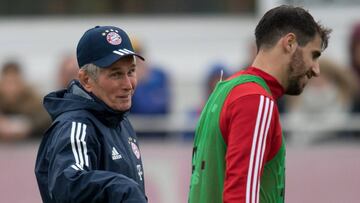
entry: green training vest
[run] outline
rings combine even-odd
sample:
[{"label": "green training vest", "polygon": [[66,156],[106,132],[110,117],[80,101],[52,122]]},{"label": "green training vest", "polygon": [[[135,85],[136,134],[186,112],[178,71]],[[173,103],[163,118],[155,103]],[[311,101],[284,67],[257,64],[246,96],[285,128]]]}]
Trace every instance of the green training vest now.
[{"label": "green training vest", "polygon": [[[225,167],[225,156],[227,147],[223,139],[219,125],[221,111],[224,102],[231,90],[237,85],[249,82],[255,82],[264,88],[267,92],[271,93],[269,88],[262,78],[252,75],[241,75],[230,80],[218,82],[213,92],[210,96],[201,114],[196,128],[192,160],[192,172],[190,184],[189,203],[223,203],[222,195],[224,185]],[[282,146],[273,159],[265,163],[263,173],[260,182],[260,203],[284,203],[285,164],[285,147],[284,138],[282,138]]]}]

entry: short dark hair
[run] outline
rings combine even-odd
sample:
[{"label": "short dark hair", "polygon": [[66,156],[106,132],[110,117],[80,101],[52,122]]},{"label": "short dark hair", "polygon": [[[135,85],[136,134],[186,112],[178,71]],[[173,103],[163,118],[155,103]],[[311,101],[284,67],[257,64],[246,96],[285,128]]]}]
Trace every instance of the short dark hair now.
[{"label": "short dark hair", "polygon": [[310,13],[306,10],[300,7],[296,7],[288,5],[283,5],[274,8],[266,12],[265,14],[259,22],[255,30],[255,33],[257,49],[259,50],[263,47],[269,48],[274,46],[277,41],[283,36],[291,32],[295,34],[298,42],[300,46],[304,46],[310,41],[318,34],[321,38],[322,42],[322,49],[325,50],[328,44],[329,35],[332,29],[324,28],[321,24],[316,22]]}]

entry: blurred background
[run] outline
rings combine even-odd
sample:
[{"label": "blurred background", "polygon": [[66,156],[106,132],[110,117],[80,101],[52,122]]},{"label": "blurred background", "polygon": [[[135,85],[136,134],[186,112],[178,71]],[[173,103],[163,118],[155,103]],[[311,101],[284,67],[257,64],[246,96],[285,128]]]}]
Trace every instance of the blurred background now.
[{"label": "blurred background", "polygon": [[113,25],[123,28],[131,37],[136,50],[145,56],[147,62],[138,65],[139,86],[133,101],[131,120],[140,138],[145,175],[146,189],[150,202],[163,203],[186,203],[191,170],[191,155],[194,131],[199,113],[215,82],[219,80],[221,69],[225,77],[250,65],[255,53],[254,36],[255,26],[266,10],[281,4],[291,4],[303,6],[311,12],[316,20],[333,29],[329,46],[321,58],[321,77],[314,79],[299,97],[284,97],[278,103],[282,116],[282,122],[287,144],[287,154],[286,201],[294,203],[312,202],[341,203],[360,202],[360,30],[360,2],[356,0],[229,0],[218,1],[212,0],[168,0],[105,0],[101,1],[89,0],[0,0],[0,162],[1,166],[0,181],[0,202],[24,203],[36,203],[41,201],[33,171],[38,146],[43,132],[49,125],[50,121],[41,104],[42,97],[49,92],[66,87],[69,80],[76,77],[77,67],[75,55],[77,42],[86,29],[99,25]]}]

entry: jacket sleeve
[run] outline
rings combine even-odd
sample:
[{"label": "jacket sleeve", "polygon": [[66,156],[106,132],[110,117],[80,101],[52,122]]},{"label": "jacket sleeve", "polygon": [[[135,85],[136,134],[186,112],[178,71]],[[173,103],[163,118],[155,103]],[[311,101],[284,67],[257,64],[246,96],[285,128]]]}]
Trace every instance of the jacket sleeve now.
[{"label": "jacket sleeve", "polygon": [[84,123],[78,122],[65,122],[64,124],[54,129],[53,133],[48,136],[53,136],[52,140],[49,144],[48,149],[47,158],[49,162],[48,186],[49,196],[58,203],[67,202],[87,203],[94,202],[118,203],[122,202],[131,203],[138,203],[147,202],[145,195],[135,181],[123,175],[117,173],[101,170],[98,166],[101,160],[97,157],[101,155],[100,148],[100,144],[97,139],[93,127]]},{"label": "jacket sleeve", "polygon": [[222,111],[222,117],[223,121],[220,122],[222,133],[227,144],[225,180],[224,186],[223,199],[225,203],[235,202],[239,203],[246,202],[259,202],[260,179],[263,169],[265,161],[271,147],[269,146],[271,135],[270,130],[274,112],[274,103],[269,97],[257,94],[244,96],[237,99],[228,105],[226,111]]}]

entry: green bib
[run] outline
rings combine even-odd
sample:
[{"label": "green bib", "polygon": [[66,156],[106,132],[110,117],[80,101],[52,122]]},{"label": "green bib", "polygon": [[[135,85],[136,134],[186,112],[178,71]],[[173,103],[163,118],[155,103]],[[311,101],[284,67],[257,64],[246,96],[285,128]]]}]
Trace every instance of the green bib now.
[{"label": "green bib", "polygon": [[[196,128],[195,135],[192,162],[192,172],[190,184],[189,203],[223,203],[222,195],[224,185],[225,167],[225,157],[227,147],[222,136],[219,124],[222,107],[230,91],[237,85],[249,82],[255,82],[264,88],[267,92],[272,93],[262,78],[252,75],[241,75],[230,80],[219,82],[210,96],[201,114]],[[281,148],[275,157],[270,161],[264,165],[264,169],[260,184],[260,202],[273,203],[280,203],[284,201],[284,195],[285,153],[285,145],[283,140]]]}]

